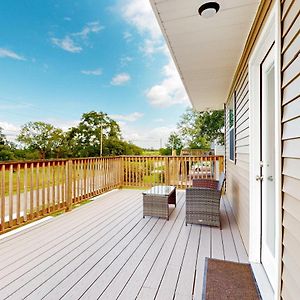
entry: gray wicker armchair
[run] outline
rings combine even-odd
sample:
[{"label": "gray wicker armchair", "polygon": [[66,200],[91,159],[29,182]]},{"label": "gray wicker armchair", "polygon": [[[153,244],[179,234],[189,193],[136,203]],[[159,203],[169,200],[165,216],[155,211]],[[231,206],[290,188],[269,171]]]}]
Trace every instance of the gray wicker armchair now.
[{"label": "gray wicker armchair", "polygon": [[193,187],[186,189],[186,223],[195,224],[207,225],[220,227],[220,200],[223,186],[225,179],[225,175],[223,172],[220,176],[219,181],[207,179],[193,179]]}]

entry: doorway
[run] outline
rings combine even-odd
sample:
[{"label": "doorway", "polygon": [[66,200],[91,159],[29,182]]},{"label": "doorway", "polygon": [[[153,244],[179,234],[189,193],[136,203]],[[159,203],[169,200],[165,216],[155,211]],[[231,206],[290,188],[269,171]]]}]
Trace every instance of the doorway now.
[{"label": "doorway", "polygon": [[275,15],[271,14],[257,43],[249,61],[249,127],[250,131],[249,184],[249,208],[250,212],[249,229],[249,259],[251,263],[256,263],[260,266],[266,280],[268,280],[274,292],[278,291],[278,279],[280,271],[280,266],[278,265],[279,257],[280,226],[281,222],[280,215],[280,210],[281,206],[280,199],[281,146],[280,125],[280,104],[279,93],[275,91],[278,89],[279,82],[276,75],[278,71],[278,60],[276,60],[276,50],[278,46],[275,42],[275,32],[274,25]]},{"label": "doorway", "polygon": [[260,121],[261,125],[260,140],[260,166],[261,170],[260,174],[256,179],[260,180],[261,198],[261,262],[265,270],[271,284],[274,289],[275,281],[275,270],[276,266],[275,262],[275,237],[276,233],[275,202],[275,147],[275,130],[276,126],[275,121],[275,83],[274,60],[274,45],[272,47],[261,64],[261,99],[260,103],[261,111]]}]

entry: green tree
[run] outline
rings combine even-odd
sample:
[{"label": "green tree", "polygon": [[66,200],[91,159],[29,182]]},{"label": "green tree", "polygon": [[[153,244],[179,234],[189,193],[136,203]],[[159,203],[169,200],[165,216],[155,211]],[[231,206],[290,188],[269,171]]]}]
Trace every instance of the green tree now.
[{"label": "green tree", "polygon": [[13,160],[15,159],[15,156],[13,147],[12,143],[9,143],[4,133],[3,132],[3,128],[0,127],[0,161],[4,161]]},{"label": "green tree", "polygon": [[22,126],[21,131],[17,138],[19,142],[23,143],[28,150],[37,151],[39,152],[39,158],[43,159],[51,157],[57,150],[60,145],[62,139],[63,131],[60,129],[56,128],[52,125],[47,123],[41,122],[29,122]]},{"label": "green tree", "polygon": [[183,143],[181,137],[176,132],[172,132],[169,137],[168,140],[167,145],[166,143],[166,148],[171,149],[171,153],[172,153],[172,149],[175,150],[176,150],[176,154],[179,155],[183,147]]},{"label": "green tree", "polygon": [[160,148],[159,150],[159,154],[162,155],[171,155],[172,153],[172,149],[170,148]]},{"label": "green tree", "polygon": [[127,142],[123,141],[124,145],[124,153],[122,154],[129,155],[142,155],[143,153],[143,149],[139,147],[131,142]]},{"label": "green tree", "polygon": [[0,129],[0,145],[4,145],[7,144],[7,140],[6,137],[3,132],[3,128],[1,126]]},{"label": "green tree", "polygon": [[100,112],[91,111],[83,114],[80,123],[75,127],[71,128],[67,134],[68,138],[68,143],[74,156],[79,157],[83,157],[100,156],[101,131],[102,135],[103,155],[115,155],[119,150],[113,148],[112,146],[116,141],[120,140],[121,136],[120,128],[116,121],[110,118],[106,113]]},{"label": "green tree", "polygon": [[178,126],[179,133],[183,140],[185,145],[186,145],[190,148],[198,148],[205,149],[210,147],[210,143],[216,141],[223,145],[224,143],[224,135],[223,131],[224,127],[224,110],[212,111],[206,111],[200,112],[193,109],[188,109],[182,116]]}]

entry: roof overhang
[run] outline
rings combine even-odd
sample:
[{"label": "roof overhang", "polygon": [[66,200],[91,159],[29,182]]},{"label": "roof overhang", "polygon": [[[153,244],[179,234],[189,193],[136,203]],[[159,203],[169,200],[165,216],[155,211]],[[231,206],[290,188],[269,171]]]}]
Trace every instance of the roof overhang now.
[{"label": "roof overhang", "polygon": [[191,0],[187,1],[179,0],[150,0],[153,9],[167,43],[172,56],[187,92],[194,108],[198,110],[221,109],[226,101],[235,71],[240,60],[243,50],[260,2],[259,0],[216,0],[220,5],[220,11],[214,16],[207,19],[202,17],[197,13],[200,6],[209,1],[197,0]]}]

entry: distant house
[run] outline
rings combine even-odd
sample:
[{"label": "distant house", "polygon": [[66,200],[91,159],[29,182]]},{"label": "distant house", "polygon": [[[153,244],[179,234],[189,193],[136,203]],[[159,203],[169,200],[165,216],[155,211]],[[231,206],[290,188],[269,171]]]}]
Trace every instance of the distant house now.
[{"label": "distant house", "polygon": [[180,155],[185,156],[205,156],[214,155],[214,149],[207,150],[199,149],[182,149]]}]

